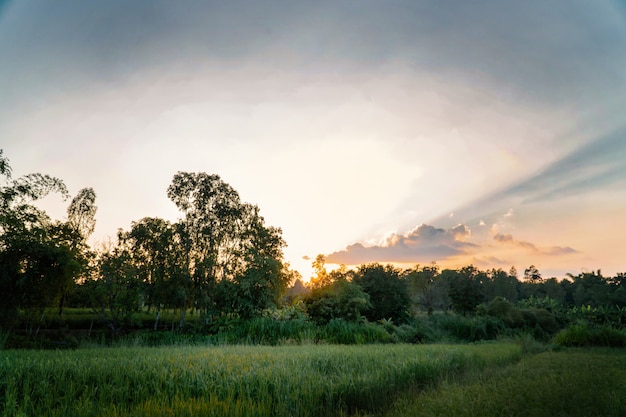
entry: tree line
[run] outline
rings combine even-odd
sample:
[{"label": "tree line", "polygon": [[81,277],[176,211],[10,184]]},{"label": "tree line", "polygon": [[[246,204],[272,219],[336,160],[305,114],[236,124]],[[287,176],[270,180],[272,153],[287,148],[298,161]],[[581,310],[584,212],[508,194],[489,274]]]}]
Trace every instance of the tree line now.
[{"label": "tree line", "polygon": [[395,323],[404,323],[421,314],[432,314],[436,311],[453,312],[463,315],[481,314],[481,309],[497,300],[503,300],[509,303],[552,311],[559,309],[586,308],[626,309],[626,274],[619,273],[612,277],[604,277],[600,271],[584,272],[577,275],[570,274],[560,280],[554,277],[545,280],[534,264],[525,269],[521,279],[514,267],[507,271],[500,269],[481,270],[471,265],[456,269],[442,269],[435,264],[403,269],[377,263],[362,265],[355,269],[340,268],[329,273],[324,267],[324,255],[319,255],[313,263],[316,275],[311,281],[309,291],[301,291],[308,314],[319,322],[326,322],[334,318],[341,318],[347,320],[363,317],[370,321],[391,320]]},{"label": "tree line", "polygon": [[[266,225],[258,206],[241,201],[239,194],[218,176],[201,173],[177,172],[167,190],[167,196],[181,212],[176,223],[151,216],[132,222],[128,230],[119,229],[115,240],[93,250],[86,242],[95,229],[96,195],[92,188],[85,188],[71,198],[62,179],[34,173],[13,180],[9,162],[0,149],[0,175],[3,180],[0,190],[0,329],[11,330],[22,314],[32,327],[38,328],[49,309],[54,308],[62,319],[65,306],[90,308],[114,334],[132,326],[137,312],[148,310],[154,314],[153,329],[162,329],[162,311],[177,314],[176,325],[170,328],[184,329],[190,312],[208,328],[212,321],[225,315],[246,319],[262,316],[269,310],[287,310],[320,324],[333,321],[407,323],[416,317],[440,311],[471,315],[498,300],[548,309],[581,307],[626,308],[626,274],[606,278],[598,271],[569,275],[565,279],[543,278],[535,266],[528,267],[520,278],[515,268],[482,270],[471,265],[457,269],[442,269],[435,264],[404,269],[376,263],[366,264],[350,269],[343,266],[328,273],[323,254],[313,261],[314,274],[307,286],[283,259],[284,242],[281,229]],[[60,194],[68,204],[66,220],[53,220],[34,203],[52,193]]]}]

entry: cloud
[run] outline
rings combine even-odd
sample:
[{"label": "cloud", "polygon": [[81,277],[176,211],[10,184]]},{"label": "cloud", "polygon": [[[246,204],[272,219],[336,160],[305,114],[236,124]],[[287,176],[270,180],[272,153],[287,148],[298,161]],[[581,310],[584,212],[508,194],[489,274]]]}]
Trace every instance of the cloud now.
[{"label": "cloud", "polygon": [[579,252],[570,247],[553,246],[548,248],[544,248],[540,249],[535,245],[529,242],[516,240],[511,234],[506,234],[496,233],[493,238],[496,241],[505,245],[510,245],[518,247],[529,251],[551,256],[565,255],[575,253]]},{"label": "cloud", "polygon": [[[588,95],[600,98],[618,93],[613,88],[624,80],[623,71],[615,70],[624,67],[623,42],[624,13],[613,2],[593,3],[576,1],[565,4],[537,2],[505,2],[489,1],[467,2],[418,2],[407,0],[394,1],[391,6],[384,2],[355,0],[338,3],[333,1],[290,1],[288,5],[268,0],[236,2],[174,2],[162,0],[130,3],[126,1],[91,2],[63,0],[48,4],[25,0],[4,8],[6,31],[7,62],[16,59],[12,76],[28,71],[42,89],[48,83],[51,69],[55,80],[60,82],[87,74],[110,80],[158,65],[164,60],[181,65],[199,65],[187,62],[190,55],[239,65],[242,60],[272,62],[279,68],[291,65],[317,72],[320,67],[336,68],[338,63],[367,68],[399,61],[412,68],[451,74],[481,83],[491,79],[507,87],[504,94],[525,95],[561,106],[569,98],[572,103]],[[25,88],[20,82],[6,85],[14,94]],[[73,77],[67,77],[64,65],[77,69]]]},{"label": "cloud", "polygon": [[552,255],[564,255],[569,254],[578,253],[578,251],[570,247],[566,247],[554,246],[544,251],[545,254]]},{"label": "cloud", "polygon": [[472,235],[470,229],[465,225],[461,224],[446,230],[429,225],[423,224],[405,234],[399,234],[395,233],[387,237],[381,244],[372,246],[365,246],[359,242],[347,247],[343,250],[332,253],[326,257],[328,263],[355,265],[370,262],[400,262],[404,263],[421,262],[429,262],[435,260],[440,260],[463,254],[476,245],[465,241]]}]

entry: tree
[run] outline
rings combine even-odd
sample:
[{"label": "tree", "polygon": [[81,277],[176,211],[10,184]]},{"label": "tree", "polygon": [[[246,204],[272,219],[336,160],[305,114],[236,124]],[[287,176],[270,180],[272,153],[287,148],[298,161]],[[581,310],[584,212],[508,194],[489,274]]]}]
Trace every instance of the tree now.
[{"label": "tree", "polygon": [[94,231],[96,222],[95,219],[95,215],[97,211],[97,206],[95,206],[96,195],[94,190],[91,187],[80,190],[72,200],[67,210],[68,220],[68,224],[79,236],[81,240],[81,243],[84,243]]},{"label": "tree", "polygon": [[132,260],[132,252],[127,242],[124,238],[124,232],[119,231],[117,243],[112,247],[101,250],[97,260],[97,272],[86,279],[84,285],[90,298],[90,304],[95,313],[103,320],[114,334],[118,334],[125,328],[132,324],[134,315],[139,309],[143,299],[142,283],[136,267]]},{"label": "tree", "polygon": [[525,269],[524,274],[524,278],[526,282],[533,283],[537,283],[542,281],[542,277],[535,265],[532,265]]},{"label": "tree", "polygon": [[[187,250],[186,268],[191,279],[191,291],[190,298],[196,308],[204,311],[207,322],[212,312],[217,312],[219,306],[229,304],[222,300],[217,300],[218,284],[226,282],[237,284],[244,288],[259,288],[258,281],[263,281],[264,300],[272,299],[278,289],[286,289],[286,283],[280,274],[282,267],[282,249],[285,244],[281,236],[282,232],[279,228],[265,226],[263,217],[260,216],[258,207],[247,203],[242,203],[237,192],[217,175],[209,175],[205,173],[195,173],[177,172],[167,191],[168,196],[184,214],[180,222],[180,236]],[[237,291],[226,291],[225,294],[242,294]],[[231,284],[224,284],[228,289]]]},{"label": "tree", "polygon": [[332,283],[331,277],[327,271],[325,265],[325,256],[322,254],[318,254],[312,264],[313,269],[316,275],[310,279],[310,288],[319,288],[327,286]]},{"label": "tree", "polygon": [[66,280],[64,284],[61,288],[61,294],[59,302],[59,317],[63,317],[63,309],[67,295],[72,290],[74,285],[80,274],[84,274],[88,267],[93,254],[88,245],[87,240],[94,231],[95,227],[95,216],[97,209],[95,204],[96,196],[95,191],[91,188],[84,188],[78,192],[71,202],[67,210],[67,221],[65,224],[67,240],[67,244],[77,265],[71,280]]},{"label": "tree", "polygon": [[443,270],[442,275],[446,280],[448,284],[448,290],[452,308],[456,311],[462,314],[468,314],[474,311],[477,306],[484,301],[485,296],[483,285],[487,278],[485,273],[470,265],[457,270]]},{"label": "tree", "polygon": [[377,263],[360,266],[356,272],[353,279],[354,283],[360,285],[364,292],[368,294],[373,307],[365,312],[367,319],[371,321],[377,321],[383,319],[390,319],[396,322],[400,322],[405,321],[408,317],[408,311],[411,301],[408,291],[407,283],[401,278],[399,270],[390,265],[381,265]]},{"label": "tree", "polygon": [[16,321],[18,309],[23,308],[32,312],[43,310],[59,299],[79,271],[80,262],[75,250],[77,236],[68,224],[53,221],[44,211],[36,207],[33,203],[51,193],[59,193],[65,200],[69,196],[65,185],[60,179],[38,173],[26,175],[16,179],[11,179],[11,170],[8,159],[0,153],[0,173],[4,178],[0,189],[0,322],[4,328],[10,328]]},{"label": "tree", "polygon": [[447,291],[441,291],[442,286],[437,284],[440,274],[438,266],[434,263],[430,266],[425,266],[421,267],[418,265],[414,268],[404,272],[404,278],[407,282],[410,296],[414,305],[426,310],[430,316],[435,309],[440,309],[446,304],[445,299],[447,296]]},{"label": "tree", "polygon": [[162,306],[178,307],[178,297],[174,296],[180,293],[180,289],[175,286],[182,281],[175,279],[180,268],[179,262],[180,258],[174,234],[175,230],[168,221],[158,218],[151,218],[147,217],[131,224],[131,231],[120,234],[121,239],[127,242],[133,263],[137,271],[138,277],[142,282],[145,294],[145,304],[156,309],[154,329],[157,330]]},{"label": "tree", "polygon": [[513,303],[518,300],[519,286],[519,282],[515,275],[515,271],[507,273],[501,269],[493,269],[487,273],[488,279],[486,287],[487,301],[490,301],[498,297],[501,297]]}]

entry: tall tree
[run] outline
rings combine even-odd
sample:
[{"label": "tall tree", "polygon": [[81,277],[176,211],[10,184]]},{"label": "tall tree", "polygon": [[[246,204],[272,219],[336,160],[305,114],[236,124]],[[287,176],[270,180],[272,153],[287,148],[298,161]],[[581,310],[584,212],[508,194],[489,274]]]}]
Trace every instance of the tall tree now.
[{"label": "tall tree", "polygon": [[282,282],[279,276],[281,269],[283,242],[280,229],[266,226],[257,206],[241,202],[239,194],[218,176],[199,173],[177,172],[167,191],[168,196],[182,212],[183,217],[180,221],[182,231],[181,235],[186,243],[188,256],[186,266],[192,281],[192,299],[195,307],[204,311],[208,320],[209,315],[218,308],[217,286],[221,281],[237,282],[242,286],[259,289],[258,284],[248,285],[253,281],[264,281],[263,290],[272,292],[277,287],[286,287],[286,283]]},{"label": "tall tree", "polygon": [[219,279],[228,276],[233,266],[229,261],[236,257],[233,251],[237,249],[237,243],[231,239],[238,236],[238,221],[241,216],[239,195],[217,175],[209,175],[205,173],[194,173],[178,172],[167,190],[167,194],[183,214],[181,221],[189,246],[189,257],[187,267],[193,280],[192,299],[196,307],[208,313],[215,305],[215,288]]}]

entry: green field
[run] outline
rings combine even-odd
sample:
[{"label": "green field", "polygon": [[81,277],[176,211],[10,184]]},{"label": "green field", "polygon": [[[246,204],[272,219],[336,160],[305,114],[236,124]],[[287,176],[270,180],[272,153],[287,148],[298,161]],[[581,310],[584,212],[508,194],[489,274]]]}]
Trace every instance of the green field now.
[{"label": "green field", "polygon": [[139,347],[102,348],[56,351],[0,351],[0,416],[334,416],[347,415],[396,417],[421,416],[626,416],[626,351],[615,349],[571,349],[525,356],[520,345],[505,343],[485,343],[473,345],[305,345],[301,346]]},{"label": "green field", "polygon": [[373,345],[355,346],[321,345],[271,347],[233,346],[212,347],[108,348],[84,349],[70,351],[0,351],[0,404],[3,416],[329,416],[383,412],[391,406],[393,399],[402,393],[435,385],[448,377],[472,370],[512,363],[522,358],[521,348],[513,344],[496,343],[475,345]]},{"label": "green field", "polygon": [[626,349],[571,349],[559,352],[547,352],[528,357],[513,365],[471,375],[462,383],[444,383],[436,389],[418,394],[412,393],[403,395],[384,416],[389,417],[421,416],[425,417],[444,416],[456,416],[559,417],[626,417]]}]

